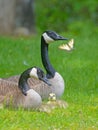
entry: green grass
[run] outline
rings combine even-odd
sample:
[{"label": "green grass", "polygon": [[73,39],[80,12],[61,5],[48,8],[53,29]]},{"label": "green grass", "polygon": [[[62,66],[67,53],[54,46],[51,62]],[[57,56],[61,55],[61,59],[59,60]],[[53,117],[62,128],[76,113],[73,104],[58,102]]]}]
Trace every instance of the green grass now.
[{"label": "green grass", "polygon": [[[66,86],[65,91],[61,99],[62,99],[68,102],[69,106],[67,109],[59,108],[58,108],[54,110],[49,114],[41,112],[33,111],[27,111],[19,109],[20,110],[8,109],[9,108],[0,109],[0,130],[56,130],[97,130],[98,128],[98,32],[98,28],[96,29],[91,28],[89,29],[84,29],[81,33],[75,32],[63,33],[64,36],[75,39],[75,49],[71,52],[68,53],[64,51],[58,50],[57,46],[61,44],[64,43],[60,41],[50,45],[49,52],[50,59],[53,65],[56,69],[64,78]],[[0,37],[0,77],[10,77],[8,76],[19,74],[27,68],[35,65],[40,67],[43,68],[40,57],[40,37],[39,35],[28,38],[18,38]]]}]

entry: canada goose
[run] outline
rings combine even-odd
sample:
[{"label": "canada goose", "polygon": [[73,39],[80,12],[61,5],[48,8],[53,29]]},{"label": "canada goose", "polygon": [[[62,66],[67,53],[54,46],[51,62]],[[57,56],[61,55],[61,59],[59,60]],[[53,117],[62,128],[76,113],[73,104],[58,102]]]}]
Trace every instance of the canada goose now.
[{"label": "canada goose", "polygon": [[[64,86],[64,81],[61,75],[57,72],[55,70],[51,64],[49,60],[48,53],[48,47],[51,42],[59,40],[67,40],[67,38],[65,38],[57,34],[56,32],[52,31],[46,31],[42,34],[41,39],[41,57],[43,65],[47,73],[46,76],[49,81],[51,85],[52,86],[49,86],[46,84],[40,81],[33,79],[33,78],[28,81],[30,88],[34,89],[35,91],[39,93],[39,94],[42,98],[43,99],[47,99],[49,95],[49,93],[55,93],[57,97],[57,98],[61,96],[63,94],[65,85]],[[8,80],[16,82],[18,82],[19,78],[19,76],[13,76],[15,77],[11,77],[6,80]]]},{"label": "canada goose", "polygon": [[37,92],[30,88],[27,82],[28,78],[33,77],[43,81],[48,84],[49,84],[47,79],[44,73],[41,69],[37,67],[33,67],[28,69],[22,73],[19,79],[19,82],[17,83],[11,81],[3,80],[5,79],[0,79],[0,104],[4,104],[3,103],[7,106],[19,107],[28,108],[36,108],[40,106],[42,101],[41,97]]}]

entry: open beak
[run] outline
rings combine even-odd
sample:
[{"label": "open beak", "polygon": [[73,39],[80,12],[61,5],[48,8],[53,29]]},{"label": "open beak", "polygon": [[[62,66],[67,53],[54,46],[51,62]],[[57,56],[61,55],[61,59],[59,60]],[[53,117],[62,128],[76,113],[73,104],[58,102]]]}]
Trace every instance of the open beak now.
[{"label": "open beak", "polygon": [[42,79],[41,77],[41,80],[50,86],[51,86],[51,85],[45,75]]}]

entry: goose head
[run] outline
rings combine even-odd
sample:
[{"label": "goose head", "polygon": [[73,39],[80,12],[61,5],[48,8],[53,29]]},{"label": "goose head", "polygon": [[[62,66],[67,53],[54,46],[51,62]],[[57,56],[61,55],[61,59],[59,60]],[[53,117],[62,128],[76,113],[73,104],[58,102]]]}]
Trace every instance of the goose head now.
[{"label": "goose head", "polygon": [[48,30],[50,31],[45,31],[42,35],[42,36],[44,39],[46,43],[50,43],[54,41],[61,40],[67,40],[67,38],[65,38],[62,36],[61,36],[55,32],[53,31]]},{"label": "goose head", "polygon": [[24,71],[21,75],[19,79],[19,85],[18,85],[22,93],[26,96],[27,95],[27,91],[31,90],[30,89],[30,88],[27,82],[28,78],[31,78],[32,77],[40,80],[44,82],[49,85],[51,84],[49,83],[47,78],[46,77],[46,76],[43,71],[42,69],[41,71],[41,69],[37,67],[32,67],[34,68],[30,68]]},{"label": "goose head", "polygon": [[41,80],[50,86],[51,85],[48,81],[48,79],[47,79],[45,74],[42,69],[41,69],[37,67],[33,67],[30,71],[29,76],[30,74],[30,78],[31,77]]}]

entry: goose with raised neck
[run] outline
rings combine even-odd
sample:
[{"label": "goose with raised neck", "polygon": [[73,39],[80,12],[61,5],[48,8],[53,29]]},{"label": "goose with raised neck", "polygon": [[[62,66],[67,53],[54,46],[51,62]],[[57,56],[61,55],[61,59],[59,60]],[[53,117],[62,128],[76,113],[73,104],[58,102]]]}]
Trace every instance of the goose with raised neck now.
[{"label": "goose with raised neck", "polygon": [[46,31],[42,34],[41,39],[41,57],[43,65],[47,73],[46,76],[48,79],[51,85],[50,87],[51,87],[52,92],[56,94],[57,97],[59,97],[63,94],[65,86],[63,78],[58,72],[55,71],[57,70],[55,70],[50,62],[48,54],[48,50],[49,44],[55,41],[60,40],[67,40],[67,38],[65,38],[57,34],[56,32],[52,31]]}]

